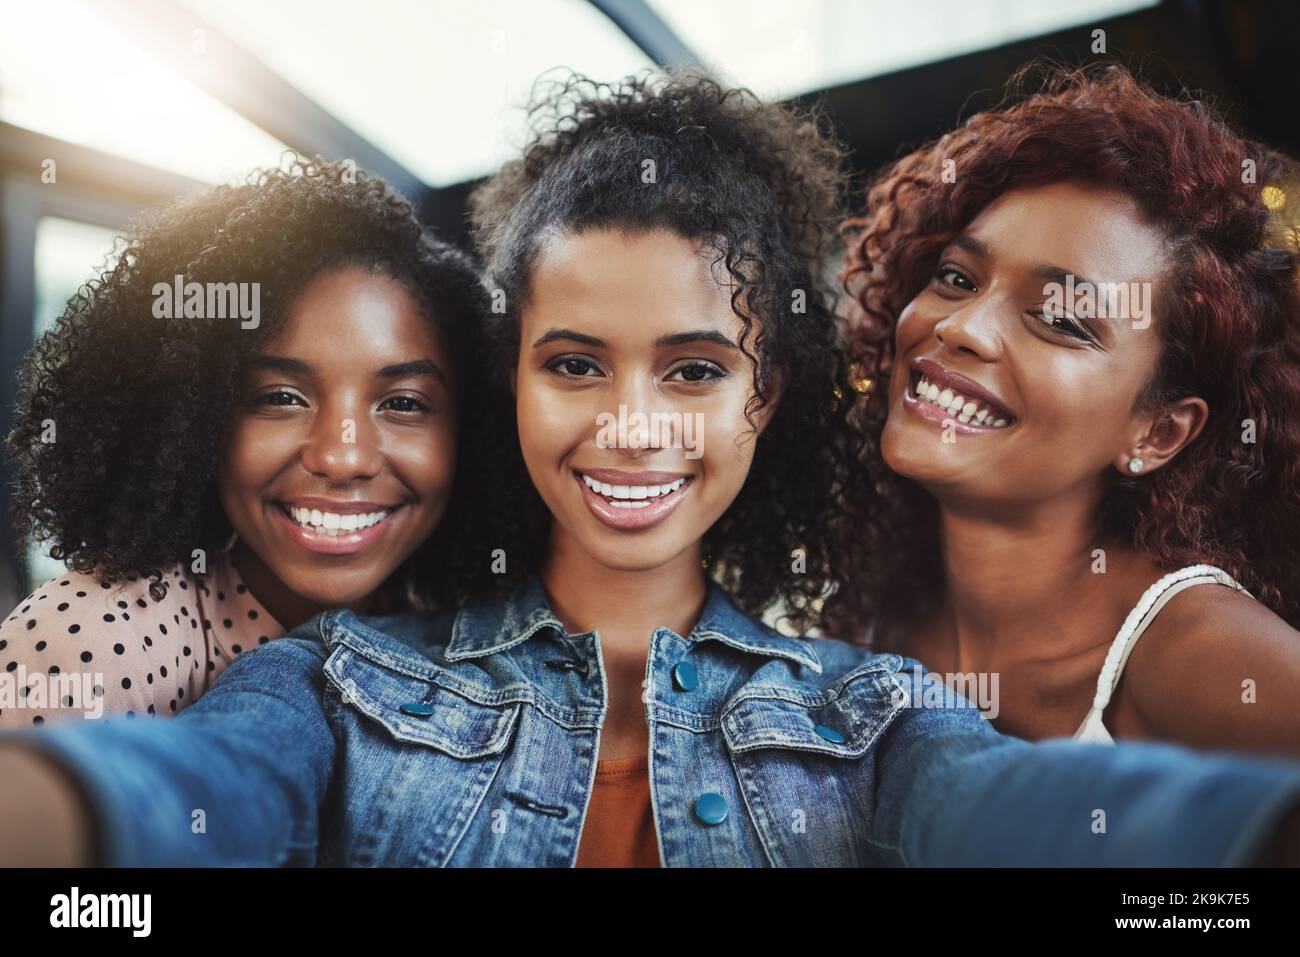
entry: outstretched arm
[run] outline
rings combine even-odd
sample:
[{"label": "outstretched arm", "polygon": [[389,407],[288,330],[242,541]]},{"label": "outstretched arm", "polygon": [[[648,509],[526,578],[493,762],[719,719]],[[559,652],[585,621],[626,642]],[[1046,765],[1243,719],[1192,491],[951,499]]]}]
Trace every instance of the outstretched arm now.
[{"label": "outstretched arm", "polygon": [[962,699],[950,696],[951,708],[909,707],[902,710],[881,741],[878,762],[877,810],[870,839],[885,863],[927,866],[1229,866],[1262,863],[1300,863],[1295,837],[1300,819],[1300,763],[1191,752],[1171,745],[1127,743],[1114,746],[1058,740],[1034,744],[998,734],[973,707],[957,706]]},{"label": "outstretched arm", "polygon": [[[0,865],[93,862],[111,866],[249,866],[314,864],[321,806],[334,768],[335,740],[322,709],[324,649],[316,639],[287,637],[255,650],[237,660],[199,701],[175,718],[162,721],[119,718],[61,723],[34,731],[0,733],[0,780],[7,771],[31,770],[0,790]],[[26,839],[30,834],[44,842],[66,835],[71,827],[71,837],[34,861]]]}]

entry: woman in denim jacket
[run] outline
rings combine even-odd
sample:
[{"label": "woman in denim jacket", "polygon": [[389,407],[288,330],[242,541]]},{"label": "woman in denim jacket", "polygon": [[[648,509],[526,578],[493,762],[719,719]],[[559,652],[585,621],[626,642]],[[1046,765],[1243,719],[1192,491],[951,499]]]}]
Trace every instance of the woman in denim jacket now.
[{"label": "woman in denim jacket", "polygon": [[[554,94],[552,123],[475,198],[477,235],[490,265],[522,456],[503,455],[499,475],[503,529],[493,541],[466,542],[500,573],[503,595],[446,611],[368,619],[332,611],[238,660],[203,699],[169,723],[104,721],[0,737],[0,783],[0,818],[7,863],[93,861],[108,864],[573,866],[586,839],[600,763],[646,755],[649,818],[658,860],[663,866],[1057,864],[1082,865],[1201,865],[1296,859],[1300,764],[1193,755],[1167,745],[1030,744],[997,734],[972,704],[924,677],[917,662],[828,639],[790,636],[761,623],[759,613],[779,602],[797,628],[828,618],[847,554],[835,504],[852,492],[853,401],[821,265],[836,216],[837,154],[810,120],[696,76],[639,79],[605,91],[574,82]],[[34,853],[23,840],[67,833],[69,842]]]}]

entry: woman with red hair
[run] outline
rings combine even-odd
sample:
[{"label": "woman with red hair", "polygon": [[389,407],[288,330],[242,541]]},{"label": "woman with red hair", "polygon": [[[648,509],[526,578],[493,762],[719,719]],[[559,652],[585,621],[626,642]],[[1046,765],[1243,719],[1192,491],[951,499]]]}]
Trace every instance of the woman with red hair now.
[{"label": "woman with red hair", "polygon": [[[861,506],[869,559],[853,589],[877,648],[911,655],[939,674],[984,675],[995,696],[985,713],[1002,731],[1027,738],[1162,739],[1200,747],[1300,753],[1300,469],[1300,177],[1292,160],[1235,133],[1205,104],[1162,96],[1117,65],[1096,69],[1050,69],[1037,93],[985,113],[884,169],[870,185],[864,214],[846,223],[845,289],[853,295],[856,355],[866,376],[870,441],[863,456],[881,494]],[[1031,64],[1012,83],[1043,75]]]}]

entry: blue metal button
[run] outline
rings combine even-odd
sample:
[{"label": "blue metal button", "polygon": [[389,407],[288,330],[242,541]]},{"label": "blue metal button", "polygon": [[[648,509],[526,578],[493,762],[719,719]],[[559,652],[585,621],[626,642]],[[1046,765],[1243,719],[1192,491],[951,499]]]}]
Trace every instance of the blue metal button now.
[{"label": "blue metal button", "polygon": [[426,718],[430,716],[434,713],[433,707],[427,704],[416,701],[402,703],[399,709],[402,713],[412,716]]},{"label": "blue metal button", "polygon": [[694,691],[698,686],[698,674],[694,665],[687,661],[680,661],[672,669],[674,685],[678,691]]},{"label": "blue metal button", "polygon": [[816,732],[825,739],[834,743],[844,743],[846,739],[839,731],[824,725],[815,725]]},{"label": "blue metal button", "polygon": [[706,792],[697,799],[695,806],[695,812],[698,818],[705,824],[714,825],[722,823],[727,817],[728,809],[726,800],[718,792]]}]

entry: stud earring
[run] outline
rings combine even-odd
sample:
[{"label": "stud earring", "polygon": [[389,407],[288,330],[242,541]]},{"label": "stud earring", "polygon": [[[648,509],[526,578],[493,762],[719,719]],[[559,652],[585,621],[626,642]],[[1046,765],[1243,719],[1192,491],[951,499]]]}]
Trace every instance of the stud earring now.
[{"label": "stud earring", "polygon": [[1130,472],[1136,474],[1141,472],[1144,466],[1142,459],[1133,456],[1128,463],[1128,468]]}]

